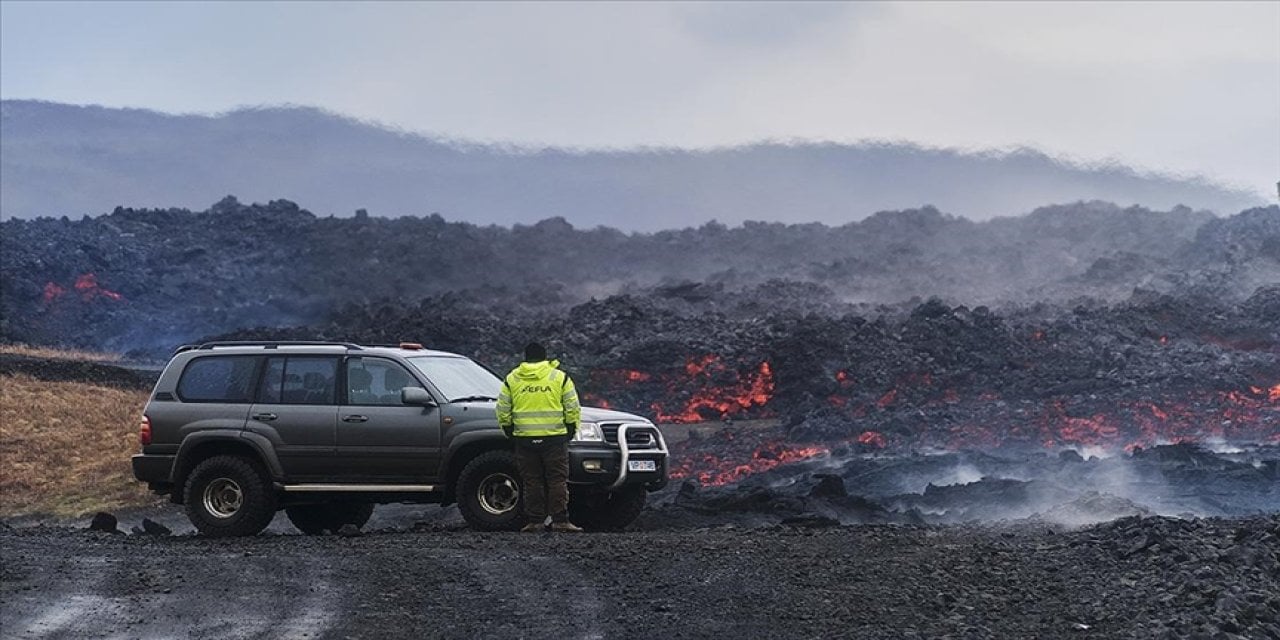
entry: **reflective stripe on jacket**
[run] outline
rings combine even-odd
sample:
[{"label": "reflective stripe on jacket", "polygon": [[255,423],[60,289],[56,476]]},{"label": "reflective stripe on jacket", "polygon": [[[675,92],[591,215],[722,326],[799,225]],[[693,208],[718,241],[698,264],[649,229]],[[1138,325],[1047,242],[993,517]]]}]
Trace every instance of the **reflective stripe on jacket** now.
[{"label": "reflective stripe on jacket", "polygon": [[559,362],[554,360],[531,363],[523,362],[506,376],[498,400],[496,410],[499,425],[503,427],[514,426],[514,436],[519,437],[548,437],[568,434],[566,424],[576,425],[580,418],[580,405],[574,384],[567,374],[557,369]]}]

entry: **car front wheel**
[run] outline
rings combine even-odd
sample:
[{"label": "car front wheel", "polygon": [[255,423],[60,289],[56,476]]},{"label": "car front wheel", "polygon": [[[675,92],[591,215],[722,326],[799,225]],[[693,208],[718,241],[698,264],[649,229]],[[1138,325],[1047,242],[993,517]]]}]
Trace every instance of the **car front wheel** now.
[{"label": "car front wheel", "polygon": [[462,470],[457,483],[456,500],[463,518],[474,529],[482,531],[508,531],[520,528],[525,522],[521,497],[522,488],[514,454],[509,451],[500,450],[484,453],[471,460]]}]

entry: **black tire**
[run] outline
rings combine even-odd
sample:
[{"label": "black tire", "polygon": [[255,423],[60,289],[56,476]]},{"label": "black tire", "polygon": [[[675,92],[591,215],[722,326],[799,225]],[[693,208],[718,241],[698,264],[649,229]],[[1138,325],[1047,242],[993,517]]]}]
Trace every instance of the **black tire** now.
[{"label": "black tire", "polygon": [[326,530],[336,534],[343,525],[351,524],[358,528],[363,527],[369,520],[374,510],[375,504],[349,503],[328,503],[330,504],[298,505],[286,507],[286,514],[291,523],[301,532],[308,535],[322,535]]},{"label": "black tire", "polygon": [[[463,517],[471,528],[481,531],[511,531],[521,528],[526,521],[523,511],[522,486],[513,451],[497,450],[484,453],[471,460],[461,471],[456,488],[456,501]],[[502,485],[514,485],[514,497],[503,491],[490,492],[488,500],[484,496],[486,492],[481,489],[502,489]]]},{"label": "black tire", "polygon": [[202,535],[213,537],[253,536],[260,532],[271,522],[277,510],[276,495],[259,464],[248,458],[232,455],[222,455],[209,458],[199,463],[187,477],[184,487],[184,501],[188,518]]},{"label": "black tire", "polygon": [[570,520],[587,531],[605,531],[612,532],[621,531],[634,522],[644,508],[647,498],[647,491],[640,485],[621,489],[610,493],[576,496],[572,497],[569,508]]}]

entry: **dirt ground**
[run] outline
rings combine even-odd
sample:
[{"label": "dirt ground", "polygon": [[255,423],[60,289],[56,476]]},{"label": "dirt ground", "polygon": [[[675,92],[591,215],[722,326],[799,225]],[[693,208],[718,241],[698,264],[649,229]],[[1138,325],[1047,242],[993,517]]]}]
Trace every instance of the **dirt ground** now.
[{"label": "dirt ground", "polygon": [[352,538],[269,533],[250,539],[212,540],[189,535],[157,536],[112,534],[43,526],[3,528],[0,623],[6,638],[628,638],[1096,638],[1151,637],[1280,638],[1280,583],[1274,572],[1280,557],[1280,517],[1237,520],[1128,519],[1073,532],[1028,526],[968,527],[861,526],[814,529],[779,527],[650,531],[615,534],[479,534],[441,523],[377,530]]}]

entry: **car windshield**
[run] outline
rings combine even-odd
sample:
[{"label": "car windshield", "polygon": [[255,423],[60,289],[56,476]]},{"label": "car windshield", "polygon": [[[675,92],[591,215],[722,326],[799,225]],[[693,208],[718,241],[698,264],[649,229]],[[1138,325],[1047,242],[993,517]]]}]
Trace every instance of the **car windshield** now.
[{"label": "car windshield", "polygon": [[472,360],[460,357],[438,356],[421,356],[406,358],[430,380],[449,401],[464,399],[492,399],[496,400],[501,387],[501,380],[489,371]]}]

